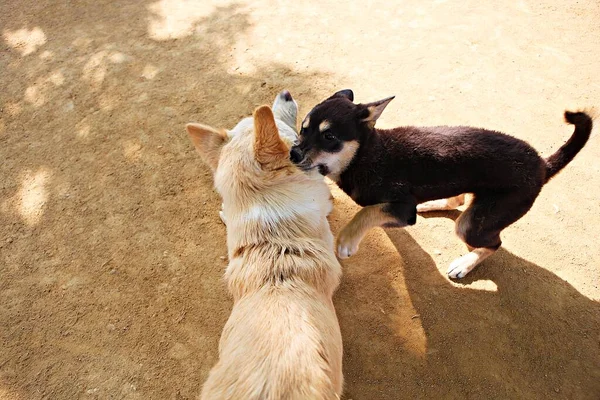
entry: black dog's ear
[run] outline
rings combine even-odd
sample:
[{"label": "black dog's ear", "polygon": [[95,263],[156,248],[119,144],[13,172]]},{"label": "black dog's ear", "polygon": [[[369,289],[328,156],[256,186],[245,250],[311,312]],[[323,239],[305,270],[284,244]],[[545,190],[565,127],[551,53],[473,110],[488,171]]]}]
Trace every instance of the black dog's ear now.
[{"label": "black dog's ear", "polygon": [[353,91],[350,89],[343,89],[345,90],[341,90],[333,94],[330,98],[334,98],[339,97],[347,98],[348,100],[353,101],[354,97]]},{"label": "black dog's ear", "polygon": [[377,101],[370,103],[365,104],[361,104],[361,109],[359,112],[358,117],[361,121],[366,122],[370,122],[374,124],[377,119],[379,118],[386,107],[396,96],[392,96],[387,98]]}]

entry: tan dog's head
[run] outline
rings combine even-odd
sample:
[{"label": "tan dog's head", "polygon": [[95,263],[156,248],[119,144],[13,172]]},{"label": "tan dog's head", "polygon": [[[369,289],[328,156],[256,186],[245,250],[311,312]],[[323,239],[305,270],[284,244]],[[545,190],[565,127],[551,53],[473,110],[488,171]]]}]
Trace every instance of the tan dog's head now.
[{"label": "tan dog's head", "polygon": [[284,221],[301,216],[317,229],[322,224],[322,220],[331,210],[328,188],[318,173],[306,173],[291,162],[289,153],[296,137],[296,125],[297,105],[286,90],[275,100],[273,111],[267,106],[262,106],[256,109],[252,118],[244,118],[232,131],[220,130],[198,124],[188,124],[186,127],[192,141],[205,163],[209,165],[214,173],[215,187],[223,199],[224,212],[229,231],[233,231],[249,224],[272,228]]}]

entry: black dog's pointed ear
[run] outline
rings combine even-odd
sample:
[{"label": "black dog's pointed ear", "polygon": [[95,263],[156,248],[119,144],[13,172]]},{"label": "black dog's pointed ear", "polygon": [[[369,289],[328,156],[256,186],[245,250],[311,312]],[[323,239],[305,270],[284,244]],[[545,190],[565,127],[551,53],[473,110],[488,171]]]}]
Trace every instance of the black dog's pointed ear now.
[{"label": "black dog's pointed ear", "polygon": [[364,122],[370,122],[374,124],[377,119],[379,118],[386,107],[396,96],[390,96],[390,97],[374,102],[361,105],[363,107],[359,115],[359,119]]},{"label": "black dog's pointed ear", "polygon": [[348,100],[353,101],[354,97],[353,91],[350,89],[343,89],[345,90],[341,90],[333,94],[330,98],[342,97],[345,98],[350,99]]}]

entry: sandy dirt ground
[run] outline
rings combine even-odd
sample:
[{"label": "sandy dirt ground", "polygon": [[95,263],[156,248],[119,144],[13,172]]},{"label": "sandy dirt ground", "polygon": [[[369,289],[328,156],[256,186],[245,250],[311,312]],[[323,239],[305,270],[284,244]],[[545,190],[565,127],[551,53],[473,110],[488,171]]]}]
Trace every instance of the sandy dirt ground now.
[{"label": "sandy dirt ground", "polygon": [[[337,89],[352,88],[359,103],[397,95],[380,119],[379,126],[465,124],[501,130],[530,142],[545,156],[557,149],[573,132],[562,120],[563,109],[600,105],[600,5],[596,0],[444,1],[266,1],[217,2],[186,0],[89,1],[3,0],[0,11],[0,399],[195,399],[217,355],[218,338],[232,306],[221,277],[226,263],[225,229],[218,217],[220,200],[212,188],[212,178],[185,136],[184,123],[195,121],[229,128],[258,105],[271,102],[278,91],[288,88],[300,103],[302,114]],[[587,146],[561,174],[546,186],[530,213],[503,233],[504,247],[463,281],[451,282],[445,275],[446,265],[466,250],[452,231],[456,212],[420,217],[414,228],[371,231],[356,257],[343,262],[344,278],[335,299],[345,345],[345,399],[600,399],[600,139],[597,128]],[[332,228],[336,234],[358,208],[345,196],[336,190]]]}]

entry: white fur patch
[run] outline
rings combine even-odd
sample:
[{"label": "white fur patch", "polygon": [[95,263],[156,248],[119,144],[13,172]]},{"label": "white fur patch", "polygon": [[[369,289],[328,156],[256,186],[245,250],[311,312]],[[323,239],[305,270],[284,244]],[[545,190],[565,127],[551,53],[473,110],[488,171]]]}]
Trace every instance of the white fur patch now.
[{"label": "white fur patch", "polygon": [[233,138],[241,134],[251,134],[253,131],[253,118],[251,117],[247,117],[243,119],[232,129],[227,131],[228,137]]},{"label": "white fur patch", "polygon": [[290,219],[294,216],[295,210],[283,208],[281,209],[273,207],[267,204],[256,204],[245,211],[242,216],[242,220],[248,222],[252,221],[261,222],[266,225],[276,225],[280,221]]},{"label": "white fur patch", "polygon": [[[281,195],[280,189],[273,200],[267,196],[258,203],[250,207],[243,212],[241,220],[245,222],[257,222],[263,225],[274,226],[278,225],[280,222],[300,217],[301,216],[316,220],[313,222],[318,225],[318,220],[323,212],[328,210],[321,210],[323,203],[314,197],[319,193],[309,193],[301,195],[297,191],[297,189],[295,194],[291,189],[288,190],[290,197]],[[286,198],[290,201],[281,201]]]},{"label": "white fur patch", "polygon": [[[294,127],[289,126],[287,123],[277,118],[275,121],[281,137],[284,142],[290,147],[295,144],[298,138],[298,135]],[[244,134],[253,134],[254,124],[252,117],[248,117],[243,119],[232,129],[227,131],[228,136],[231,138]]]},{"label": "white fur patch", "polygon": [[449,277],[454,279],[458,279],[463,278],[477,266],[477,265],[490,256],[495,253],[495,250],[484,248],[477,248],[472,251],[458,258],[451,263],[449,267],[447,272]]},{"label": "white fur patch", "polygon": [[290,101],[286,100],[282,92],[281,94],[277,96],[273,104],[272,109],[276,120],[280,120],[286,124],[295,131],[296,131],[297,116],[298,106],[294,99]]},{"label": "white fur patch", "polygon": [[322,164],[328,166],[329,172],[328,177],[334,181],[338,181],[340,175],[350,163],[354,157],[359,146],[358,141],[352,141],[344,144],[344,146],[340,152],[334,153],[323,152],[316,158],[312,162],[313,165],[318,165]]},{"label": "white fur patch", "polygon": [[276,124],[280,134],[281,139],[285,142],[287,146],[291,148],[298,140],[298,135],[295,129],[291,127],[284,122],[276,118]]},{"label": "white fur patch", "polygon": [[308,128],[310,124],[310,118],[308,115],[303,122],[302,127],[304,128]]}]

